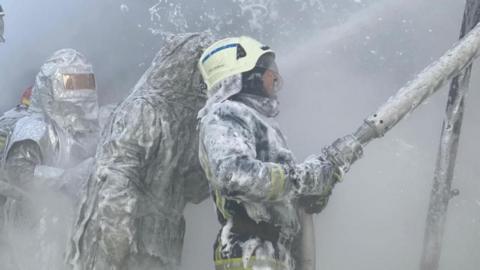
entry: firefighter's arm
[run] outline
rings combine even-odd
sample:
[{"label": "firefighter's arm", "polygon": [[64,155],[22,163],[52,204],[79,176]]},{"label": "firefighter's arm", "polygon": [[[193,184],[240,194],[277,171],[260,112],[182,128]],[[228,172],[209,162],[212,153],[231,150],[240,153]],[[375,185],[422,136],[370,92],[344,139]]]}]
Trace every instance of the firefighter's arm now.
[{"label": "firefighter's arm", "polygon": [[35,174],[36,167],[42,165],[42,156],[40,148],[38,144],[32,140],[24,140],[15,143],[11,146],[7,154],[5,162],[4,167],[8,180],[13,184],[21,189],[30,188],[34,183],[33,179]]}]

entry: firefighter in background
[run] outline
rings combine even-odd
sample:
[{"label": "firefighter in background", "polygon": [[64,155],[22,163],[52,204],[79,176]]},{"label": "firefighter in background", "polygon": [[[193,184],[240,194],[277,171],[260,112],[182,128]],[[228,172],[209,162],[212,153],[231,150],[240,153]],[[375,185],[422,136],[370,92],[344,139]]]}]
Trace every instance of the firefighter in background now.
[{"label": "firefighter in background", "polygon": [[[12,132],[18,120],[28,115],[28,108],[31,102],[32,85],[23,91],[20,99],[20,103],[10,110],[4,113],[0,117],[0,161],[4,161],[4,152],[9,139]],[[0,193],[0,206],[6,199],[6,194]],[[6,181],[2,169],[0,169],[0,181]],[[0,228],[3,224],[0,221]],[[1,217],[3,213],[0,213]]]},{"label": "firefighter in background", "polygon": [[[6,240],[6,237],[4,229],[5,215],[5,210],[4,206],[8,199],[23,199],[24,194],[12,185],[8,183],[2,169],[0,167],[0,264],[5,270],[18,269],[14,261],[11,247]],[[8,140],[15,125],[18,120],[28,115],[28,111],[27,110],[31,101],[32,85],[23,91],[20,99],[20,103],[10,110],[4,113],[0,118],[0,160],[3,160],[5,147],[8,143]]]},{"label": "firefighter in background", "polygon": [[179,35],[169,40],[156,56],[151,65],[139,80],[132,93],[115,108],[103,132],[96,156],[95,170],[88,180],[86,199],[82,201],[74,228],[68,259],[74,270],[108,269],[113,270],[174,270],[179,268],[185,231],[184,209],[188,203],[198,203],[208,197],[208,183],[202,171],[198,158],[198,144],[197,117],[198,110],[205,104],[206,94],[196,64],[202,52],[213,41],[208,33]]},{"label": "firefighter in background", "polygon": [[[0,118],[0,162],[4,157],[4,151],[7,144],[12,131],[17,121],[28,114],[27,110],[31,101],[32,85],[23,91],[20,99],[20,103],[10,110],[4,113]],[[2,192],[8,193],[9,188],[5,188],[5,185],[7,185],[5,177],[1,168],[0,169],[0,180],[4,186],[0,193],[0,233],[2,230],[4,220],[3,218],[4,214],[3,207],[7,199],[10,194],[3,194]]]},{"label": "firefighter in background", "polygon": [[4,113],[0,118],[0,160],[3,160],[4,156],[3,154],[11,132],[17,121],[23,117],[28,115],[28,108],[31,102],[32,86],[30,86],[23,91],[20,99],[20,103],[10,110]]},{"label": "firefighter in background", "polygon": [[67,240],[73,217],[73,208],[78,196],[81,192],[81,186],[86,180],[92,164],[99,133],[97,91],[92,67],[83,55],[72,49],[63,49],[56,52],[42,65],[33,86],[31,102],[26,116],[17,121],[6,146],[3,165],[9,183],[27,194],[28,200],[8,200],[6,206],[6,229],[13,249],[20,269],[64,269],[64,254]]}]

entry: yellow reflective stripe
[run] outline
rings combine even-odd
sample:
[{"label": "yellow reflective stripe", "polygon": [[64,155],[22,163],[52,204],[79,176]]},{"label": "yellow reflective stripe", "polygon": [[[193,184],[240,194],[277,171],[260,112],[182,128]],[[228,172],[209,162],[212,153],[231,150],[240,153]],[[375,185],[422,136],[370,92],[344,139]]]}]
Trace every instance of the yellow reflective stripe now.
[{"label": "yellow reflective stripe", "polygon": [[221,260],[221,251],[222,247],[221,243],[218,243],[217,241],[217,247],[215,251],[214,257],[215,261],[220,260]]},{"label": "yellow reflective stripe", "polygon": [[254,266],[259,267],[267,267],[271,269],[280,270],[285,270],[289,268],[282,262],[272,259],[258,259],[255,257],[251,257],[248,261],[245,267],[242,258],[234,258],[215,260],[215,270],[251,270]]},{"label": "yellow reflective stripe", "polygon": [[204,149],[201,149],[199,157],[201,165],[204,170],[206,176],[208,180],[211,180],[212,178],[212,174],[208,161],[207,157],[203,150]]},{"label": "yellow reflective stripe", "polygon": [[4,137],[4,136],[0,134],[0,149],[4,147],[6,143],[6,137]]},{"label": "yellow reflective stripe", "polygon": [[[227,219],[231,218],[231,216],[225,208],[226,201],[224,197],[220,194],[219,190],[215,189],[214,191],[215,195],[215,203],[217,208],[225,219]],[[207,156],[202,145],[200,152],[199,158],[202,166],[205,172],[206,178],[210,181],[212,181],[213,175],[210,168]]]},{"label": "yellow reflective stripe", "polygon": [[215,201],[217,209],[221,212],[224,218],[227,219],[231,218],[231,216],[225,208],[226,201],[224,197],[222,196],[221,195],[219,190],[215,190]]},{"label": "yellow reflective stripe", "polygon": [[277,199],[279,195],[280,195],[284,192],[285,186],[286,177],[283,168],[279,165],[275,165],[270,168],[271,174],[271,189],[269,195],[269,199],[273,200]]}]

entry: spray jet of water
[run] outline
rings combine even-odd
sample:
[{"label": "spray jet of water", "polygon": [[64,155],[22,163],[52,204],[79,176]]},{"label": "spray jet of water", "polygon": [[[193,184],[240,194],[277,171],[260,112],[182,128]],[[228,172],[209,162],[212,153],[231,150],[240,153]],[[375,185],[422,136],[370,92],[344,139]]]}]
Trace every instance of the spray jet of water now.
[{"label": "spray jet of water", "polygon": [[[290,52],[285,58],[281,59],[280,64],[286,67],[286,69],[295,70],[299,65],[308,61],[312,58],[312,52],[315,58],[322,54],[327,52],[339,42],[352,35],[357,34],[361,28],[368,28],[383,21],[383,17],[388,17],[395,12],[398,12],[398,8],[405,8],[409,6],[405,4],[405,1],[391,0],[384,0],[371,5],[369,7],[355,13],[345,22],[325,29],[315,34],[315,37],[295,50]],[[288,63],[288,65],[283,65],[281,62]],[[419,5],[411,5],[415,7]]]}]

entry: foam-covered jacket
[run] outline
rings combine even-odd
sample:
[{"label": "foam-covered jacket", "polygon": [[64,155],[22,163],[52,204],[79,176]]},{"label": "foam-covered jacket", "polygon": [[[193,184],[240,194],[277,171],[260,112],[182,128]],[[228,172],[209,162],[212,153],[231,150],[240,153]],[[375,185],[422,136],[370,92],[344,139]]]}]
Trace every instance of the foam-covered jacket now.
[{"label": "foam-covered jacket", "polygon": [[229,236],[231,228],[236,226],[235,216],[244,213],[257,224],[265,223],[280,229],[279,242],[266,245],[259,235],[242,244],[244,268],[248,264],[251,258],[280,261],[288,269],[293,269],[294,263],[284,243],[291,243],[301,230],[297,210],[297,198],[307,195],[318,195],[328,197],[336,181],[333,176],[334,165],[321,156],[312,156],[302,163],[297,164],[292,153],[288,148],[285,139],[273,118],[277,112],[275,100],[254,95],[238,94],[226,100],[211,105],[202,117],[200,127],[200,160],[211,185],[223,228],[220,234],[220,257],[231,259],[236,245]]},{"label": "foam-covered jacket", "polygon": [[132,94],[115,109],[103,133],[96,157],[96,169],[89,179],[86,198],[82,203],[75,225],[69,253],[69,261],[75,269],[84,270],[133,269],[137,270],[158,269],[172,270],[177,268],[180,262],[185,228],[183,213],[186,204],[190,202],[197,203],[208,197],[208,184],[198,161],[198,139],[196,115],[205,102],[206,96],[202,90],[200,76],[196,70],[196,63],[202,51],[211,41],[206,34],[189,34],[167,42],[166,46],[157,54],[151,66],[145,73],[137,84]]}]

